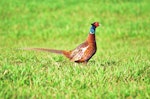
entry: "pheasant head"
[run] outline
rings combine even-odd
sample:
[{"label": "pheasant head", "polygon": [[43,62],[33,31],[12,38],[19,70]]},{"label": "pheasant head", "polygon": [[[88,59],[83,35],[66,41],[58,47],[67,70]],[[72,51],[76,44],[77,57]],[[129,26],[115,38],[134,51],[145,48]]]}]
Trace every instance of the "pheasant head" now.
[{"label": "pheasant head", "polygon": [[98,26],[99,26],[99,22],[95,22],[90,25],[92,25],[90,29],[90,34],[95,34],[95,31]]},{"label": "pheasant head", "polygon": [[90,25],[94,26],[96,29],[99,25],[99,22],[95,22]]}]

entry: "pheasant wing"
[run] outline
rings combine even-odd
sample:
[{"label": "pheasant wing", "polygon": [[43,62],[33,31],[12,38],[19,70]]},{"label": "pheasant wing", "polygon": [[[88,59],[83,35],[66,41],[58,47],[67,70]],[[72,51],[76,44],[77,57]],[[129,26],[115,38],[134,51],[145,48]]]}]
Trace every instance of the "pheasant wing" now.
[{"label": "pheasant wing", "polygon": [[82,59],[83,56],[85,52],[89,46],[84,46],[86,47],[78,47],[74,50],[72,52],[71,57],[72,55],[71,61],[77,61],[81,59]]}]

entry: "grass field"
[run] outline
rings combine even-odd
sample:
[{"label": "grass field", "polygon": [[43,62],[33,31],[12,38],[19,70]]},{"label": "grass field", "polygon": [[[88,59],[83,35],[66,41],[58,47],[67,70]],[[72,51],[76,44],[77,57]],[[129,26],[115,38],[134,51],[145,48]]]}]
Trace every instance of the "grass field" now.
[{"label": "grass field", "polygon": [[[103,99],[107,98],[109,99],[118,98],[122,99],[125,98],[130,99],[134,98],[141,99],[146,99],[150,98],[150,11],[149,0],[92,0],[53,0],[0,0],[0,98],[5,99],[16,98],[20,99],[47,98],[59,98],[95,99]],[[102,25],[101,27],[97,28],[96,35],[98,49],[96,54],[89,62],[87,66],[80,64],[70,63],[65,57],[49,53],[16,50],[17,48],[30,47],[43,47],[70,50],[74,48],[85,40],[89,32],[90,24],[95,21],[99,21]]]}]

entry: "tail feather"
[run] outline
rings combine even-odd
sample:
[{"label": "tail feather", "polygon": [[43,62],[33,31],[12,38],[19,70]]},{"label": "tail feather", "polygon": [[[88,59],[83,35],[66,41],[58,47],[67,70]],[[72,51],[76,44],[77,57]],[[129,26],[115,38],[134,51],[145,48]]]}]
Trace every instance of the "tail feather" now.
[{"label": "tail feather", "polygon": [[64,51],[62,50],[58,50],[45,48],[24,48],[21,50],[30,50],[41,51],[54,53],[59,54],[63,54]]}]

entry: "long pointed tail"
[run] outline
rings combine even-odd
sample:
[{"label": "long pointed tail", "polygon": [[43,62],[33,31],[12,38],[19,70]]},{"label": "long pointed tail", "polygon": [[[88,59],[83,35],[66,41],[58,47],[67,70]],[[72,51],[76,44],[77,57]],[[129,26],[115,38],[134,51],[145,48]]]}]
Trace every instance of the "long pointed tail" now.
[{"label": "long pointed tail", "polygon": [[22,48],[22,50],[28,50],[41,51],[54,53],[59,54],[63,54],[64,51],[62,50],[58,50],[45,48]]}]

